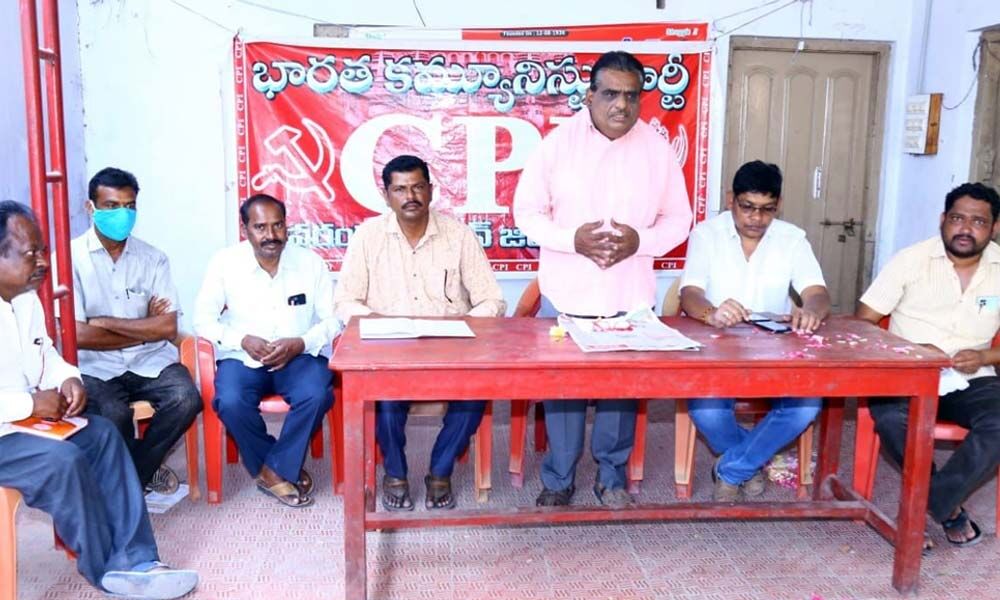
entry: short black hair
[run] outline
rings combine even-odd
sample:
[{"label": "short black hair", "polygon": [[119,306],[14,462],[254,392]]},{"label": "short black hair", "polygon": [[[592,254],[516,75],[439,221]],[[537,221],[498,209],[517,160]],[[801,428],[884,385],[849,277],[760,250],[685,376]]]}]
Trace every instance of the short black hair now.
[{"label": "short black hair", "polygon": [[643,64],[633,55],[624,51],[610,51],[600,56],[591,68],[590,77],[590,89],[596,91],[597,87],[598,75],[601,70],[607,69],[619,71],[636,73],[639,79],[641,92],[645,74]]},{"label": "short black hair", "polygon": [[88,190],[88,198],[94,202],[97,198],[97,188],[100,186],[116,189],[120,189],[131,188],[137,196],[140,190],[136,177],[131,173],[127,171],[113,167],[106,167],[97,172],[89,181]]},{"label": "short black hair", "polygon": [[0,201],[0,255],[6,255],[10,246],[10,241],[8,238],[8,224],[11,219],[17,217],[22,217],[33,223],[37,223],[35,216],[31,209],[26,205],[10,200]]},{"label": "short black hair", "polygon": [[744,164],[738,169],[734,176],[732,188],[734,196],[738,196],[744,193],[756,193],[769,196],[780,200],[782,187],[782,174],[780,168],[772,163],[766,163],[758,159]]},{"label": "short black hair", "polygon": [[975,183],[964,183],[953,189],[945,196],[945,213],[949,212],[957,200],[967,196],[971,198],[989,203],[993,220],[995,222],[1000,214],[1000,196],[996,190],[985,184],[977,182]]},{"label": "short black hair", "polygon": [[427,163],[419,157],[408,155],[400,155],[390,160],[383,168],[381,175],[385,190],[388,189],[392,178],[392,174],[397,172],[402,173],[407,173],[419,169],[428,183],[430,182],[429,169]]},{"label": "short black hair", "polygon": [[249,197],[240,207],[239,210],[241,221],[244,226],[248,225],[249,221],[249,210],[255,205],[261,203],[270,203],[278,207],[281,213],[283,220],[286,216],[286,209],[284,203],[271,195],[265,194],[257,194]]}]

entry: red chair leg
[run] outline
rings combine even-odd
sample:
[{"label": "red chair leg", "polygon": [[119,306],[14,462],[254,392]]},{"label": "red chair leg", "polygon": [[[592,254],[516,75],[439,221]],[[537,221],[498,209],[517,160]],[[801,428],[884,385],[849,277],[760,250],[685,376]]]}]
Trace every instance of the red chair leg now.
[{"label": "red chair leg", "polygon": [[875,430],[874,422],[865,400],[859,398],[858,403],[854,466],[853,485],[856,491],[867,499],[871,499],[873,491],[874,480],[878,462],[879,440]]},{"label": "red chair leg", "polygon": [[210,406],[206,405],[203,415],[203,424],[205,451],[206,485],[208,495],[207,502],[211,504],[219,504],[222,500],[222,456],[223,434],[222,425],[216,413]]},{"label": "red chair leg", "polygon": [[198,431],[197,420],[195,420],[188,429],[185,435],[185,443],[187,462],[189,492],[189,496],[192,501],[198,501],[201,497],[199,475],[199,464]]},{"label": "red chair leg", "polygon": [[512,486],[516,488],[522,488],[524,480],[524,461],[526,441],[527,416],[530,402],[523,400],[511,400],[510,405],[510,438],[509,465],[508,469]]},{"label": "red chair leg", "polygon": [[[331,464],[333,475],[333,487],[335,496],[343,493],[345,474],[343,451],[343,407],[341,401],[336,401],[328,416],[329,422],[329,443],[331,450]],[[337,394],[337,398],[341,397]]]},{"label": "red chair leg", "polygon": [[629,493],[637,495],[640,491],[641,483],[644,477],[644,462],[648,416],[648,400],[642,398],[638,403],[635,428],[634,443],[627,465],[627,488]]},{"label": "red chair leg", "polygon": [[544,404],[539,400],[535,405],[534,436],[535,451],[540,453],[547,451],[547,435],[545,426],[544,411]]},{"label": "red chair leg", "polygon": [[229,464],[234,464],[238,462],[239,452],[238,447],[232,435],[227,431],[225,435],[226,441],[226,462]]},{"label": "red chair leg", "polygon": [[493,402],[488,402],[475,439],[475,466],[475,481],[477,501],[481,503],[487,502],[491,488],[492,450],[492,424]]},{"label": "red chair leg", "polygon": [[313,434],[310,445],[311,449],[311,456],[315,459],[322,459],[324,451],[322,423],[320,426]]}]

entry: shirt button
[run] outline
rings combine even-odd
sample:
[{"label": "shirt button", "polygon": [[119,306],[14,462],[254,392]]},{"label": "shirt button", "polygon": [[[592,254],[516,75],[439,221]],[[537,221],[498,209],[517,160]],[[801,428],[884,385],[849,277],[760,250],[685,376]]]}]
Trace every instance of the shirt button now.
[{"label": "shirt button", "polygon": [[418,297],[413,297],[413,300],[418,300]]}]

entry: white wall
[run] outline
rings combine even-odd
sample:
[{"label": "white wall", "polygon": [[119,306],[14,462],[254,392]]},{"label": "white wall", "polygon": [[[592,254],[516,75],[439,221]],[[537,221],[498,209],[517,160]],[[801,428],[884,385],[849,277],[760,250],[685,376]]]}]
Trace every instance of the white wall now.
[{"label": "white wall", "polygon": [[[79,4],[85,105],[87,110],[86,148],[88,173],[110,163],[136,172],[142,187],[137,234],[170,254],[184,306],[191,307],[208,255],[233,240],[234,225],[232,108],[227,98],[231,80],[230,47],[236,29],[248,37],[310,37],[314,22],[420,26],[412,1],[348,2],[255,0],[254,4],[237,0],[179,0],[175,2],[93,1]],[[913,90],[925,0],[816,0],[784,9],[737,32],[741,35],[797,37],[818,38],[888,41],[892,43],[887,120],[880,187],[879,264],[904,241],[915,237],[911,227],[896,220],[898,205],[908,208],[904,214],[930,218],[910,210],[911,179],[923,168],[901,154],[901,114],[905,95]],[[667,10],[657,11],[653,0],[610,3],[591,0],[560,2],[512,0],[502,3],[417,0],[428,27],[523,26],[671,20],[711,20],[759,4],[764,0],[667,0]],[[933,22],[935,53],[969,55],[975,35],[965,33],[971,22],[997,21],[997,0],[965,0],[960,11],[948,9],[949,1],[938,0]],[[728,36],[719,40],[713,83],[709,206],[718,207],[729,45]],[[956,138],[968,138],[971,126],[962,131],[948,119],[943,128],[950,140],[936,160],[945,163],[940,172],[966,172],[969,152]],[[971,75],[950,60],[941,60],[932,70],[961,88]],[[760,13],[750,13],[718,23],[726,30]],[[521,285],[508,281],[503,284],[510,300],[516,300]],[[959,41],[968,51],[950,48],[949,40]],[[268,11],[262,4],[284,7]],[[922,172],[928,182],[935,176]]]},{"label": "white wall", "polygon": [[[0,112],[0,175],[0,200],[14,200],[30,205],[24,90],[24,83],[18,2],[0,2],[0,23],[7,23],[0,38],[0,78],[7,86],[3,108]],[[76,5],[75,0],[59,0],[63,80],[64,112],[70,205],[71,229],[74,234],[87,227],[87,217],[76,195],[86,196],[86,176],[84,170],[84,151],[82,86]]]},{"label": "white wall", "polygon": [[[913,215],[898,220],[893,248],[899,248],[934,235],[937,231],[946,193],[954,187],[969,180],[971,175],[972,132],[976,99],[976,73],[972,67],[972,55],[980,37],[980,29],[1000,25],[1000,2],[971,0],[935,0],[932,5],[931,26],[928,38],[923,90],[917,75],[909,82],[908,93],[944,92],[938,154],[926,156],[903,155],[899,179],[899,194],[894,200],[900,215]],[[917,37],[922,39],[924,33],[918,30]],[[880,258],[885,259],[887,254],[880,251]]]}]

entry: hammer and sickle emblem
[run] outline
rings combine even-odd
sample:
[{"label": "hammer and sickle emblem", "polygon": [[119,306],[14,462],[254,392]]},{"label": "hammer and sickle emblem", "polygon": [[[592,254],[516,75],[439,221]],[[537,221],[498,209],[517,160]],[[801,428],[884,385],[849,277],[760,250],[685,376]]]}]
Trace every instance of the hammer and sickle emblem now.
[{"label": "hammer and sickle emblem", "polygon": [[274,183],[303,194],[310,193],[316,194],[321,200],[332,203],[335,198],[335,191],[328,181],[333,174],[335,163],[334,148],[326,131],[317,123],[307,118],[302,118],[302,124],[313,139],[318,150],[318,155],[312,160],[298,143],[303,131],[289,125],[282,125],[264,140],[264,144],[273,158],[273,162],[267,162],[262,164],[259,172],[251,178],[251,187],[259,192]]}]

